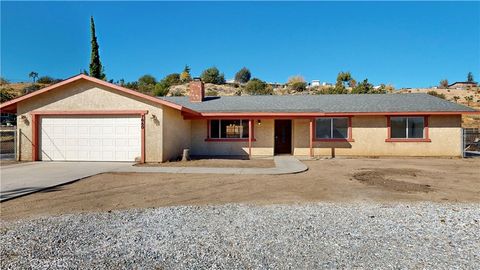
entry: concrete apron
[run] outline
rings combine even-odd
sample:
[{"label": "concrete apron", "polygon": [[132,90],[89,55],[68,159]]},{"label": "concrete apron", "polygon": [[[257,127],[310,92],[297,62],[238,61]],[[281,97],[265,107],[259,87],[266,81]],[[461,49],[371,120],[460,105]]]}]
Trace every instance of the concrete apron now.
[{"label": "concrete apron", "polygon": [[88,177],[98,174],[107,172],[124,167],[131,167],[133,163],[111,162],[30,162],[3,166],[0,169],[0,201],[4,201],[31,193],[53,188],[79,180]]},{"label": "concrete apron", "polygon": [[138,166],[122,167],[111,172],[125,172],[148,173],[173,173],[196,174],[241,174],[264,175],[275,175],[299,173],[308,170],[308,166],[301,162],[296,158],[292,156],[275,156],[274,158],[275,168],[224,168],[202,167],[140,167]]}]

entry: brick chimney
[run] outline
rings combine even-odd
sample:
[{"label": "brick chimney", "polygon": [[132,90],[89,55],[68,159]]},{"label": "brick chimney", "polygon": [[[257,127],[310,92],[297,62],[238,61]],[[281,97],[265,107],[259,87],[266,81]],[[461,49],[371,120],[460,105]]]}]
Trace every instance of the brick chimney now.
[{"label": "brick chimney", "polygon": [[200,78],[194,78],[193,81],[191,81],[189,85],[189,89],[190,93],[189,94],[189,98],[191,102],[201,102],[204,100],[205,94],[204,84],[201,80]]}]

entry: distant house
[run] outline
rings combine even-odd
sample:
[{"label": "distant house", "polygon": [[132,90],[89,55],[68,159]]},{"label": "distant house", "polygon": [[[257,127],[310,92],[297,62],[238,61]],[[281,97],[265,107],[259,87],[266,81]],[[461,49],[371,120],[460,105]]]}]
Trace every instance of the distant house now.
[{"label": "distant house", "polygon": [[472,87],[476,87],[478,86],[477,82],[456,82],[447,86],[449,87],[447,88],[452,89],[466,89]]},{"label": "distant house", "polygon": [[1,113],[16,113],[18,138],[17,143],[19,160],[67,161],[123,161],[160,162],[177,159],[187,147],[193,156],[271,156],[281,154],[300,156],[328,156],[334,147],[337,156],[462,156],[462,131],[461,126],[463,114],[480,114],[479,111],[426,94],[315,95],[283,95],[206,97],[204,84],[200,79],[190,82],[190,95],[183,97],[154,97],[82,74],[58,83],[0,104]]},{"label": "distant house", "polygon": [[311,87],[315,87],[320,86],[320,80],[312,80],[311,85]]}]

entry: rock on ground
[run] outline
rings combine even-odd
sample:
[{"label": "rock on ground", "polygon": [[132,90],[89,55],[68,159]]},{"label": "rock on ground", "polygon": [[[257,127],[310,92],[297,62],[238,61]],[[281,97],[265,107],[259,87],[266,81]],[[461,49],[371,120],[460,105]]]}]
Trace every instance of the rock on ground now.
[{"label": "rock on ground", "polygon": [[153,209],[116,211],[109,213],[97,213],[75,214],[6,223],[0,225],[0,265],[1,269],[46,268],[94,268],[98,269],[133,268],[155,269],[228,268],[242,269],[285,268],[303,269],[322,268],[375,268],[480,269],[480,208],[478,204],[448,204],[418,203],[382,204],[361,202],[347,204],[331,203],[261,206],[241,205],[168,207]]}]

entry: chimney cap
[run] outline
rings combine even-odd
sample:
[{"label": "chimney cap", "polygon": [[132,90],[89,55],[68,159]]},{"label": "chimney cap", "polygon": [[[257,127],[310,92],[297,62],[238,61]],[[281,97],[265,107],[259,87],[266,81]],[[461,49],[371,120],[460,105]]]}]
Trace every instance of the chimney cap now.
[{"label": "chimney cap", "polygon": [[194,76],[193,81],[202,81],[200,77],[195,77]]}]

